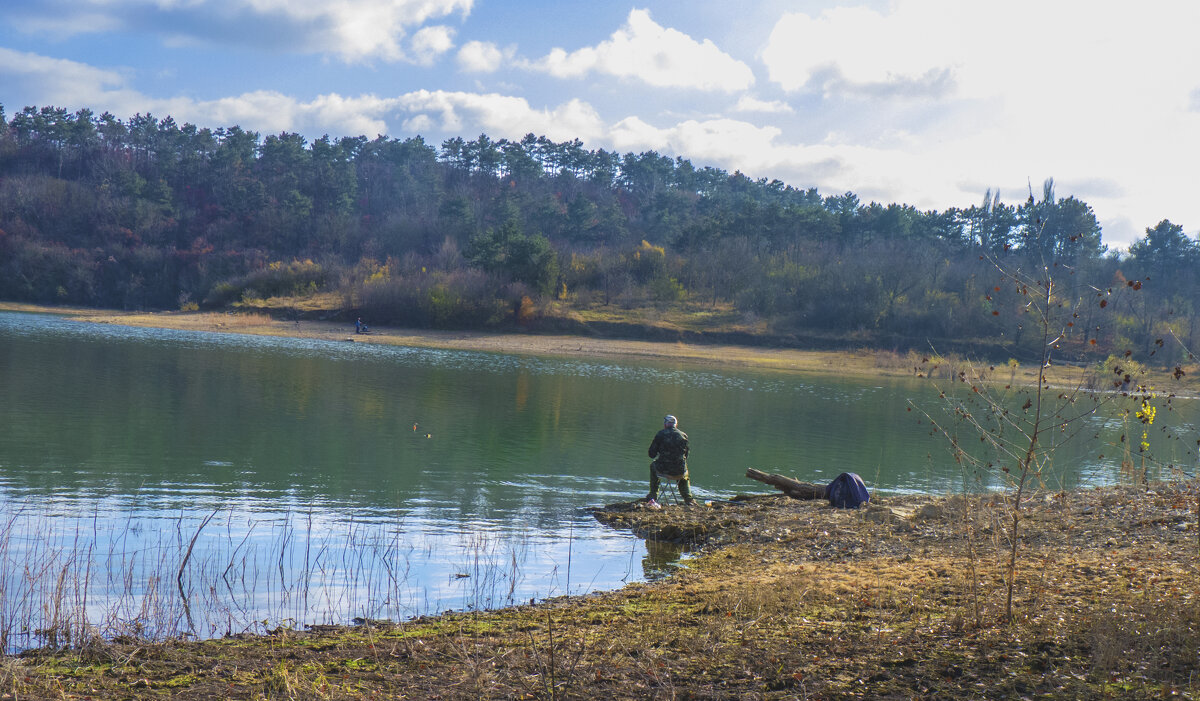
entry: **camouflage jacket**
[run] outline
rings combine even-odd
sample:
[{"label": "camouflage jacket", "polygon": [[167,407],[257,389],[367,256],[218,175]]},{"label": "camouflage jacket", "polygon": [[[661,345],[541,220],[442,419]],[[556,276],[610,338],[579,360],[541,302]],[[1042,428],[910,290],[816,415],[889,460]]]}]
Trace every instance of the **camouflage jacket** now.
[{"label": "camouflage jacket", "polygon": [[685,467],[689,449],[689,440],[686,434],[676,427],[661,429],[655,436],[649,448],[648,455],[652,458],[656,458],[660,465],[667,467]]}]

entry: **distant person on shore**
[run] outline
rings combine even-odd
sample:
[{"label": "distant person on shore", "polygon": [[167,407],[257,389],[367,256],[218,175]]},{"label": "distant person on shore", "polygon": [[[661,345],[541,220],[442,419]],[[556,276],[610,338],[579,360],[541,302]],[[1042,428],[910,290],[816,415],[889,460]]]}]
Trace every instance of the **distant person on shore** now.
[{"label": "distant person on shore", "polygon": [[360,316],[356,321],[356,333],[360,334],[363,333],[368,333],[368,327],[363,322]]},{"label": "distant person on shore", "polygon": [[679,430],[677,417],[668,414],[664,419],[664,426],[655,436],[649,448],[648,454],[653,460],[650,467],[650,490],[646,500],[651,507],[658,507],[657,498],[661,478],[676,481],[680,495],[686,505],[694,505],[695,501],[690,494],[687,464],[689,449],[689,440],[686,434]]}]

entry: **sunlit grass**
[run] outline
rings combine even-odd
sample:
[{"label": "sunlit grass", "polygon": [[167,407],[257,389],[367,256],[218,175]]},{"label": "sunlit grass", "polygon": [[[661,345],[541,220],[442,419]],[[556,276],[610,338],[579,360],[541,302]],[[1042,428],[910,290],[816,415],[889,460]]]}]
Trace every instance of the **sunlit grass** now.
[{"label": "sunlit grass", "polygon": [[238,330],[263,327],[271,325],[275,320],[266,313],[256,312],[222,313],[217,312],[199,313],[197,320],[199,324],[225,329]]}]

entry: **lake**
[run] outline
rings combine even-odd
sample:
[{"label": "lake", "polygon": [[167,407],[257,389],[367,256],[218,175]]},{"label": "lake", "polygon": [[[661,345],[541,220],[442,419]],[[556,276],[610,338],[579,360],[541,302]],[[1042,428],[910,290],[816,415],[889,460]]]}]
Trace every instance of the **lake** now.
[{"label": "lake", "polygon": [[[600,526],[585,509],[645,495],[648,481],[647,448],[665,413],[676,414],[692,442],[690,469],[695,497],[709,500],[772,490],[743,476],[748,466],[822,484],[843,471],[858,472],[877,493],[948,492],[996,483],[959,466],[919,411],[948,416],[933,381],[916,379],[845,379],[662,363],[566,359],[85,324],[49,315],[0,313],[0,645],[8,650],[87,634],[160,636],[185,633],[202,637],[292,625],[347,622],[355,617],[400,619],[452,609],[488,608],[615,587],[668,573],[682,554]],[[1107,409],[1072,426],[1079,438],[1058,451],[1041,481],[1054,488],[1121,481],[1122,434],[1141,430]],[[1148,434],[1158,458],[1191,466],[1198,418],[1196,402],[1173,401]]]}]

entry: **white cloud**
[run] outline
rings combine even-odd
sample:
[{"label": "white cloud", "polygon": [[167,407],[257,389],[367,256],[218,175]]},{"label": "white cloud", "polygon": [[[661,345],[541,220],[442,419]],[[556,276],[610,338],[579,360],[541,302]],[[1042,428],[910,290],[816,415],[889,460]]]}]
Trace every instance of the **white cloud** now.
[{"label": "white cloud", "polygon": [[1164,216],[1175,217],[1191,197],[1183,171],[1200,153],[1200,121],[1194,89],[1200,82],[1200,50],[1191,35],[1200,22],[1200,4],[1183,0],[1153,0],[1137,5],[1082,0],[1013,0],[984,8],[957,0],[892,0],[883,11],[845,5],[810,14],[788,13],[779,18],[761,55],[770,79],[786,90],[819,101],[814,108],[838,124],[838,132],[812,135],[835,149],[856,173],[846,184],[857,191],[875,187],[897,201],[938,208],[974,202],[983,192],[964,189],[982,181],[998,187],[1015,201],[1024,198],[1027,179],[1039,184],[1046,176],[1055,176],[1061,197],[1074,194],[1089,201],[1100,218],[1115,222],[1111,236],[1128,242],[1130,219],[1152,225]]},{"label": "white cloud", "polygon": [[980,12],[977,6],[957,0],[894,0],[885,14],[863,7],[836,7],[815,15],[788,13],[779,18],[761,55],[771,79],[787,91],[816,90],[826,95],[893,96],[906,94],[935,99],[988,99],[998,95],[1029,98],[1023,109],[1034,112],[1081,99],[1086,107],[1117,92],[1143,97],[1153,93],[1174,94],[1176,103],[1187,103],[1188,93],[1198,82],[1180,81],[1178,71],[1200,77],[1195,65],[1172,64],[1198,55],[1188,38],[1200,18],[1200,5],[1180,0],[1159,0],[1145,3],[1133,11],[1125,5],[1084,0],[1059,0],[1050,4],[1036,0],[1012,0]]},{"label": "white cloud", "polygon": [[417,63],[426,66],[432,65],[438,57],[452,49],[454,45],[453,40],[454,32],[452,28],[442,25],[437,25],[421,28],[413,36],[411,42],[411,49]]},{"label": "white cloud", "polygon": [[656,128],[635,116],[630,116],[615,124],[611,130],[610,137],[615,147],[620,150],[664,150],[691,158],[724,162],[746,157],[759,158],[773,149],[772,143],[782,131],[774,127],[758,127],[742,121],[726,119],[700,121],[688,120],[667,128]]},{"label": "white cloud", "polygon": [[[296,129],[304,133],[313,134],[319,132],[340,135],[362,135],[372,138],[381,135],[387,135],[389,131],[385,118],[390,102],[386,99],[368,95],[351,98],[335,94],[320,95],[305,107],[304,119]],[[329,130],[331,125],[337,128],[333,131]]]},{"label": "white cloud", "polygon": [[493,138],[518,138],[530,132],[546,136],[552,140],[593,139],[604,133],[604,126],[599,116],[591,105],[576,99],[570,100],[553,109],[535,109],[523,98],[492,94],[422,90],[405,94],[395,99],[394,105],[397,110],[410,115],[408,121],[424,117],[420,123],[433,125],[445,132],[471,134],[481,130]]},{"label": "white cloud", "polygon": [[472,41],[463,45],[457,55],[457,61],[461,71],[469,73],[492,73],[500,69],[506,60],[510,60],[515,52],[514,48],[501,49],[491,42]]},{"label": "white cloud", "polygon": [[351,97],[328,93],[306,102],[273,90],[260,90],[213,100],[199,100],[183,97],[156,99],[129,89],[124,75],[78,63],[0,48],[0,85],[26,87],[21,93],[37,92],[41,105],[54,105],[75,109],[86,106],[98,112],[109,110],[122,119],[139,112],[173,116],[177,120],[215,127],[238,125],[261,133],[300,132],[311,138],[320,134],[373,136],[388,133],[397,123],[406,130],[474,134],[484,131],[494,138],[519,138],[530,131],[557,140],[603,138],[606,126],[590,103],[571,98],[552,108],[536,109],[524,98],[497,94],[420,90],[393,97],[362,95]]},{"label": "white cloud", "polygon": [[594,72],[625,78],[637,79],[654,86],[730,92],[747,89],[755,82],[753,74],[748,66],[725,53],[708,39],[699,42],[684,33],[660,26],[651,19],[649,11],[636,9],[631,11],[625,25],[612,34],[610,38],[594,47],[586,47],[569,53],[562,48],[554,48],[545,58],[525,64],[527,68],[543,71],[560,78],[579,78]]},{"label": "white cloud", "polygon": [[307,110],[307,106],[284,94],[274,91],[262,90],[214,100],[199,101],[183,98],[172,99],[161,103],[163,112],[171,114],[179,121],[187,121],[204,124],[225,125],[240,125],[249,129],[266,133],[276,133],[284,131],[296,131]]},{"label": "white cloud", "polygon": [[100,12],[81,11],[81,12],[14,13],[9,19],[13,27],[22,33],[47,35],[61,40],[76,35],[112,31],[120,27],[120,22],[113,16]]},{"label": "white cloud", "polygon": [[404,120],[401,125],[404,132],[414,134],[424,134],[429,133],[436,128],[432,119],[428,115],[420,114],[408,119]]},{"label": "white cloud", "polygon": [[[897,2],[895,12],[886,16],[864,7],[838,7],[826,10],[818,18],[802,13],[785,14],[775,25],[762,55],[770,77],[786,90],[793,91],[804,88],[814,80],[822,83],[819,87],[870,91],[884,86],[903,87],[921,94],[927,93],[931,83],[936,84],[950,67],[945,65],[944,45],[958,43],[965,32],[954,26],[964,14],[968,4],[933,0],[923,4]],[[936,5],[939,12],[928,11],[923,5]],[[909,15],[919,15],[923,25],[913,26],[917,18]]]},{"label": "white cloud", "polygon": [[781,101],[764,101],[748,96],[742,96],[734,107],[734,111],[741,112],[776,113],[790,113],[794,112],[793,108],[785,102]]},{"label": "white cloud", "polygon": [[[423,25],[428,20],[460,12],[465,15],[470,12],[474,0],[342,0],[336,3],[325,0],[234,0],[248,3],[257,12],[269,15],[279,13],[301,26],[314,49],[341,55],[345,60],[356,61],[378,57],[387,60],[401,60],[407,57],[399,44],[408,27]],[[191,0],[191,2],[229,2],[229,0]],[[418,61],[423,56],[418,46]]]},{"label": "white cloud", "polygon": [[[312,138],[329,133],[332,137],[365,135],[369,138],[389,134],[388,116],[396,108],[396,99],[365,95],[349,97],[332,93],[320,95],[307,102],[278,92],[264,90],[213,100],[196,100],[185,98],[154,100],[143,98],[141,112],[151,111],[160,116],[171,115],[179,122],[189,122],[209,126],[227,126],[236,125],[265,134],[295,132]],[[127,111],[117,112],[119,116],[133,113]]]},{"label": "white cloud", "polygon": [[[474,0],[43,0],[37,3],[26,3],[12,21],[19,30],[63,38],[79,34],[123,30],[155,33],[170,45],[239,44],[255,48],[270,47],[304,53],[331,53],[351,62],[379,59],[389,61],[412,60],[400,45],[411,27],[419,27],[432,19],[470,13]],[[430,28],[434,33],[415,40],[416,61],[428,60],[430,50],[436,52],[446,37],[443,29]]]},{"label": "white cloud", "polygon": [[[117,71],[107,70],[68,60],[52,58],[30,53],[16,51],[0,47],[0,82],[10,94],[36,94],[41,97],[40,104],[62,106],[69,105],[76,108],[93,107],[97,103],[107,102],[125,88],[126,78]],[[17,106],[8,104],[10,111]]]}]

